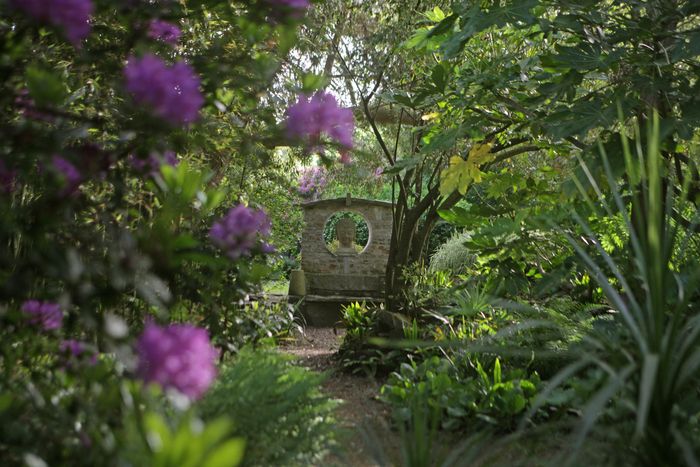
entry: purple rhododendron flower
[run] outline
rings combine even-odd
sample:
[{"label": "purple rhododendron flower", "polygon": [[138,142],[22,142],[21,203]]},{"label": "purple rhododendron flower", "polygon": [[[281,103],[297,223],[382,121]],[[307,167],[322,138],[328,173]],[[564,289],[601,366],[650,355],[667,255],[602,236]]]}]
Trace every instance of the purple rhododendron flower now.
[{"label": "purple rhododendron flower", "polygon": [[11,4],[40,22],[52,25],[62,30],[67,39],[76,47],[80,47],[80,42],[88,36],[91,29],[90,22],[90,18],[94,10],[93,4],[91,0],[11,0]]},{"label": "purple rhododendron flower", "polygon": [[69,161],[58,155],[53,155],[52,162],[53,168],[59,173],[63,180],[64,187],[60,194],[63,196],[69,196],[75,193],[82,180],[82,176],[79,170]]},{"label": "purple rhododendron flower", "polygon": [[235,260],[243,256],[247,256],[256,250],[267,254],[275,250],[263,240],[270,235],[271,223],[266,213],[262,210],[254,210],[240,204],[229,210],[225,216],[213,224],[210,230],[210,237],[214,245],[222,249],[231,259]]},{"label": "purple rhododendron flower", "polygon": [[149,24],[148,35],[152,39],[161,41],[173,46],[177,45],[181,37],[182,32],[178,26],[172,23],[154,18]]},{"label": "purple rhododendron flower", "polygon": [[168,326],[162,327],[150,322],[146,326],[136,345],[136,349],[139,357],[137,373],[147,383],[155,382],[164,388],[173,388],[192,399],[197,399],[202,396],[213,382],[217,374],[216,363],[219,353],[211,344],[207,331],[189,324],[172,324]]},{"label": "purple rhododendron flower", "polygon": [[324,134],[349,150],[353,145],[354,118],[351,109],[339,107],[334,96],[328,93],[321,91],[314,94],[311,98],[302,95],[295,104],[288,108],[286,125],[288,137],[306,140],[309,148],[318,147],[321,143],[321,135]]},{"label": "purple rhododendron flower", "polygon": [[298,10],[303,10],[307,9],[310,5],[309,0],[267,0],[270,4],[282,7]]},{"label": "purple rhododendron flower", "polygon": [[21,308],[27,317],[29,322],[42,328],[43,330],[48,331],[58,329],[62,326],[63,314],[60,305],[55,303],[35,300],[28,300],[23,303]]},{"label": "purple rhododendron flower", "polygon": [[68,339],[63,341],[59,345],[59,350],[63,355],[66,360],[65,362],[66,368],[74,368],[77,359],[83,360],[86,359],[88,365],[91,366],[97,364],[97,353],[85,343],[74,339]]},{"label": "purple rhododendron flower", "polygon": [[83,342],[73,339],[69,339],[61,342],[59,346],[59,350],[64,353],[67,353],[74,357],[79,357],[85,350],[85,345]]},{"label": "purple rhododendron flower", "polygon": [[381,167],[377,167],[374,171],[373,176],[374,174],[374,178],[378,180],[379,179],[383,176],[384,169]]},{"label": "purple rhododendron flower", "polygon": [[133,154],[128,157],[129,164],[136,170],[140,172],[146,172],[153,176],[155,176],[160,173],[160,169],[162,165],[177,166],[179,162],[176,154],[172,151],[166,151],[161,154],[152,151],[146,159],[139,158]]},{"label": "purple rhododendron flower", "polygon": [[15,191],[16,187],[16,183],[17,171],[8,168],[4,161],[0,158],[0,193],[11,193]]},{"label": "purple rhododendron flower", "polygon": [[312,167],[303,170],[299,179],[298,191],[301,196],[316,199],[317,199],[327,184],[328,180],[326,170],[322,167]]},{"label": "purple rhododendron flower", "polygon": [[153,113],[174,125],[187,125],[197,120],[204,99],[200,91],[200,79],[191,66],[183,62],[178,62],[171,66],[158,57],[152,54],[147,54],[140,58],[130,57],[124,71],[127,91],[132,94],[136,103],[150,107]]}]

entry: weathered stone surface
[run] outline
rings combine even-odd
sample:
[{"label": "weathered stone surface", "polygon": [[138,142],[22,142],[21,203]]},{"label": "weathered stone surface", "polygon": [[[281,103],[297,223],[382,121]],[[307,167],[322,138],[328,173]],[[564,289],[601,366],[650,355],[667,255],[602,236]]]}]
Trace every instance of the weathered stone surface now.
[{"label": "weathered stone surface", "polygon": [[[309,202],[301,205],[304,212],[305,227],[302,233],[302,269],[305,273],[307,294],[326,295],[382,295],[384,291],[384,277],[388,256],[392,227],[392,203],[346,197],[342,198]],[[357,255],[334,254],[329,251],[324,242],[323,233],[326,222],[335,212],[348,211],[361,215],[368,225],[369,235],[368,243],[363,251]]]}]

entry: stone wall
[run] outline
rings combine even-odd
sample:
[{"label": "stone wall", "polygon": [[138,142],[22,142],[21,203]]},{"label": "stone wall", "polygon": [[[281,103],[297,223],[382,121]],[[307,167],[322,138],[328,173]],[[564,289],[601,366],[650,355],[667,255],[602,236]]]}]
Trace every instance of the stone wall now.
[{"label": "stone wall", "polygon": [[[316,295],[345,295],[378,296],[384,293],[384,276],[388,257],[392,225],[392,203],[361,199],[348,198],[315,201],[302,204],[305,226],[302,235],[302,267],[306,280],[307,294]],[[357,255],[335,255],[328,250],[323,238],[324,227],[327,221],[335,212],[349,211],[361,215],[367,223],[369,231],[369,240],[364,250]]]}]

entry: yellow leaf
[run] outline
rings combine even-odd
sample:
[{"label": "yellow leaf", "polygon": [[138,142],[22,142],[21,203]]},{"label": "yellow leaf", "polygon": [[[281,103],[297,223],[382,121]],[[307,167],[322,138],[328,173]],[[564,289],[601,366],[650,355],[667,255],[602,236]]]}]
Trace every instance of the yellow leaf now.
[{"label": "yellow leaf", "polygon": [[442,196],[448,196],[457,189],[461,195],[465,195],[469,187],[472,182],[481,182],[482,178],[482,172],[478,167],[493,160],[494,156],[491,152],[492,145],[489,143],[472,146],[466,161],[458,156],[453,156],[450,160],[448,168],[442,171],[440,177],[440,192]]},{"label": "yellow leaf", "polygon": [[441,115],[437,112],[433,112],[421,116],[421,120],[426,121],[432,120],[440,116]]},{"label": "yellow leaf", "polygon": [[441,195],[446,196],[450,195],[453,191],[458,190],[461,194],[465,195],[471,181],[471,173],[472,171],[469,162],[462,159],[458,156],[453,156],[450,160],[449,166],[441,172],[441,176],[440,191]]},{"label": "yellow leaf", "polygon": [[492,143],[486,143],[484,144],[476,144],[471,148],[468,156],[468,160],[472,162],[476,166],[480,166],[493,160],[494,154],[490,152],[492,147]]}]

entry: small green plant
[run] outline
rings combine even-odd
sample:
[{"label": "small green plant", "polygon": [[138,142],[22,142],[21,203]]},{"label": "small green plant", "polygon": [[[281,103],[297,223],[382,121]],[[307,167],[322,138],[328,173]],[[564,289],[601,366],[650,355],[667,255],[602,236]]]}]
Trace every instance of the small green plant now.
[{"label": "small green plant", "polygon": [[375,308],[368,308],[365,302],[355,302],[342,306],[342,320],[346,330],[346,339],[361,339],[370,333],[376,324],[377,313]]},{"label": "small green plant", "polygon": [[536,373],[528,376],[523,370],[517,369],[504,373],[498,358],[490,372],[486,372],[478,360],[459,367],[445,358],[434,356],[418,364],[403,364],[398,372],[392,373],[387,383],[381,390],[381,398],[393,406],[395,418],[400,422],[408,422],[413,415],[412,410],[418,400],[437,411],[440,425],[443,429],[465,428],[478,421],[503,429],[513,427],[516,417],[524,412],[535,395],[540,382]]},{"label": "small green plant", "polygon": [[127,427],[131,429],[131,435],[142,432],[144,439],[127,444],[130,448],[124,452],[124,460],[132,465],[145,465],[157,467],[181,467],[186,466],[217,467],[234,467],[239,465],[244,457],[245,443],[243,438],[230,436],[233,431],[233,423],[224,416],[205,424],[190,412],[183,415],[175,424],[162,415],[153,411],[141,415],[135,423],[141,424],[140,429],[127,422]]},{"label": "small green plant", "polygon": [[334,444],[335,423],[331,414],[337,403],[320,393],[319,387],[325,376],[291,364],[291,359],[271,350],[253,350],[246,348],[239,353],[233,362],[224,366],[215,385],[201,402],[199,409],[206,420],[225,415],[236,421],[235,434],[246,439],[246,448],[243,465],[308,465],[319,460]]}]

